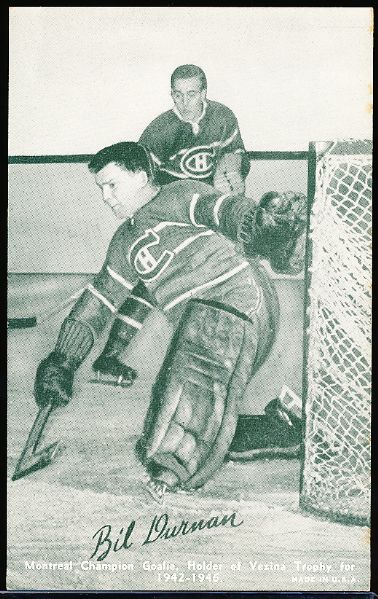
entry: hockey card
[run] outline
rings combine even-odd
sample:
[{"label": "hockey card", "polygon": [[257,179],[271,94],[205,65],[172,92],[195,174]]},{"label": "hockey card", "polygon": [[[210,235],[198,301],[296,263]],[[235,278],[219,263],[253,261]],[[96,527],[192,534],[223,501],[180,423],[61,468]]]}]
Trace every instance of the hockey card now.
[{"label": "hockey card", "polygon": [[10,7],[8,270],[8,439],[7,590],[242,591],[368,591],[370,576],[370,430],[372,9],[365,7]]}]

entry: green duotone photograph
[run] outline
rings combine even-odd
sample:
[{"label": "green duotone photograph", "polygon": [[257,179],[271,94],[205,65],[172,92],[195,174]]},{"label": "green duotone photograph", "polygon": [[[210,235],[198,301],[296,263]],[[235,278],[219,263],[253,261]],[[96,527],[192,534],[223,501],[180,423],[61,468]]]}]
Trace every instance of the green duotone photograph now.
[{"label": "green duotone photograph", "polygon": [[8,591],[320,591],[353,593],[370,589],[371,270],[372,146],[372,8],[364,7],[19,7],[9,8],[9,197],[8,201],[7,586]]}]

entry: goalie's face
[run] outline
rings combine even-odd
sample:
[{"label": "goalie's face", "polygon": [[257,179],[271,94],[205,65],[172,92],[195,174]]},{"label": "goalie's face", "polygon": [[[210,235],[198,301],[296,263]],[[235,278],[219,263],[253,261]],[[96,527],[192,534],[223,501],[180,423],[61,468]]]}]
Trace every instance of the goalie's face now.
[{"label": "goalie's face", "polygon": [[144,204],[142,192],[148,182],[147,174],[143,171],[132,172],[127,170],[113,162],[108,164],[95,175],[96,184],[101,188],[103,201],[110,207],[117,218],[122,219],[129,217]]},{"label": "goalie's face", "polygon": [[203,104],[206,98],[206,89],[202,89],[201,85],[201,81],[199,77],[193,77],[185,79],[175,79],[171,92],[172,98],[177,109],[183,119],[192,122],[196,122],[201,116],[203,109]]}]

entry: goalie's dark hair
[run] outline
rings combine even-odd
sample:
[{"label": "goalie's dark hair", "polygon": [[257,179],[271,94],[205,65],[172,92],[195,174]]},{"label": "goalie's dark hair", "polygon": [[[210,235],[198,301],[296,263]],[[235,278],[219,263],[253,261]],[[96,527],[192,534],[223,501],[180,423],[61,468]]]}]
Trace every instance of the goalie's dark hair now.
[{"label": "goalie's dark hair", "polygon": [[171,76],[171,88],[173,88],[175,81],[179,79],[185,79],[195,77],[199,77],[201,84],[201,90],[207,89],[207,80],[206,76],[204,72],[201,68],[196,65],[190,64],[184,64],[186,65],[181,65],[176,68],[173,72]]},{"label": "goalie's dark hair", "polygon": [[123,169],[134,172],[145,171],[150,181],[154,181],[154,166],[149,152],[142,144],[135,142],[120,142],[104,148],[95,154],[88,165],[90,172],[97,173],[108,164],[113,162]]}]

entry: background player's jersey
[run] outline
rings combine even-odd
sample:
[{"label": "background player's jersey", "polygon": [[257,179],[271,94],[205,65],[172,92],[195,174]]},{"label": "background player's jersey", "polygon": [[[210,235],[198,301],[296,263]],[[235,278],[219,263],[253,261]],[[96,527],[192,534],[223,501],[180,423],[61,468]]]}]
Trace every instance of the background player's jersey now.
[{"label": "background player's jersey", "polygon": [[191,123],[183,121],[173,108],[156,118],[144,131],[139,140],[150,152],[157,170],[157,180],[160,185],[169,183],[179,179],[197,179],[212,185],[217,161],[226,153],[246,153],[240,133],[237,120],[232,111],[224,105],[214,101],[207,101],[203,115],[196,127]]}]

